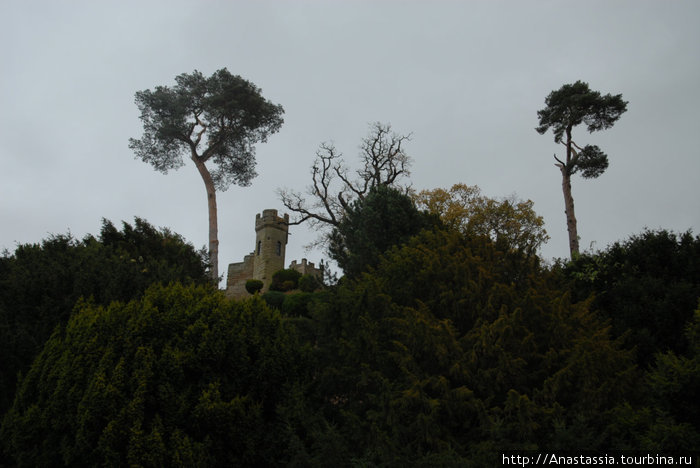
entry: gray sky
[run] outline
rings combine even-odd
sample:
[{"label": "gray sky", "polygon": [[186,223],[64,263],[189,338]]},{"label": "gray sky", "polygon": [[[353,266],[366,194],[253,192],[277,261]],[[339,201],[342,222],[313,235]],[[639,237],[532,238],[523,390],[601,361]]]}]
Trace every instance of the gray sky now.
[{"label": "gray sky", "polygon": [[[388,122],[399,133],[414,133],[407,150],[414,159],[411,181],[416,189],[447,188],[457,182],[480,186],[485,195],[496,197],[511,195],[532,200],[552,239],[541,251],[545,259],[569,255],[560,176],[551,155],[561,153],[550,133],[542,137],[533,129],[547,93],[579,78],[601,93],[622,93],[629,110],[612,129],[589,136],[582,127],[573,134],[578,144],[596,144],[609,154],[610,168],[597,180],[574,179],[573,186],[582,248],[600,248],[649,227],[698,232],[700,224],[700,152],[696,141],[700,125],[700,1],[350,1],[4,1],[0,5],[0,250],[70,231],[77,237],[98,233],[102,217],[119,224],[139,216],[159,227],[170,227],[199,248],[207,244],[207,212],[204,186],[192,163],[165,176],[131,154],[128,138],[142,136],[134,92],[174,83],[174,76],[198,69],[206,75],[225,67],[260,86],[265,97],[285,108],[285,126],[257,149],[258,175],[250,187],[233,187],[219,195],[220,273],[254,249],[254,215],[266,208],[282,208],[275,190],[281,187],[302,190],[310,183],[310,166],[319,143],[331,140],[352,164],[371,121]],[[317,263],[324,255],[302,249],[315,235],[302,227],[294,227],[287,250],[287,262],[304,257]]]}]

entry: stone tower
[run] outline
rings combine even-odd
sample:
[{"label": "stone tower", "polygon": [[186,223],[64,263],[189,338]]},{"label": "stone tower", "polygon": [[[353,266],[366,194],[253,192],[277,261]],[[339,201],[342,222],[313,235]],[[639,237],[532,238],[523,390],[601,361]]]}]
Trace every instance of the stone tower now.
[{"label": "stone tower", "polygon": [[[267,209],[256,215],[255,224],[256,240],[253,252],[245,256],[243,261],[229,264],[227,281],[226,294],[229,298],[244,298],[250,296],[245,287],[247,280],[254,279],[263,281],[263,292],[268,291],[272,280],[274,273],[285,268],[285,254],[288,237],[289,216],[285,213],[283,217],[278,216],[278,211],[274,209]],[[294,261],[290,264],[289,268],[297,271],[303,275],[313,275],[320,279],[323,275],[323,263],[317,268],[305,259],[300,262]]]},{"label": "stone tower", "polygon": [[285,268],[285,253],[288,235],[288,229],[289,217],[287,213],[283,217],[279,217],[276,209],[266,209],[260,214],[256,215],[255,225],[256,237],[253,265],[253,278],[263,281],[264,285],[263,289],[267,290],[271,282],[274,273]]}]

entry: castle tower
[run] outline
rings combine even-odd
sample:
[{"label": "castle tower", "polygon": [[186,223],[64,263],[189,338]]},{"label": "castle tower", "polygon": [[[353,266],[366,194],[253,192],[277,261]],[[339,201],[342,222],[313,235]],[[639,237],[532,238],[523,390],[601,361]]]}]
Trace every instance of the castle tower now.
[{"label": "castle tower", "polygon": [[264,285],[263,290],[267,290],[272,280],[272,275],[276,272],[285,268],[285,253],[288,235],[288,229],[289,217],[287,213],[283,217],[279,217],[276,209],[267,209],[262,211],[262,215],[257,214],[255,223],[256,237],[253,266],[253,278],[263,281]]}]

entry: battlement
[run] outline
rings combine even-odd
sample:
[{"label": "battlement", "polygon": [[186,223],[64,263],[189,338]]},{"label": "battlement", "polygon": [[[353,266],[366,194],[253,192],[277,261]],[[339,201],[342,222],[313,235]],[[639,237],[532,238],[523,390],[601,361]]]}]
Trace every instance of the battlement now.
[{"label": "battlement", "polygon": [[308,262],[306,258],[303,258],[299,264],[295,259],[289,266],[289,270],[290,269],[297,271],[303,275],[312,275],[316,277],[320,280],[323,278],[324,265],[322,261],[318,268],[315,266],[313,262]]},{"label": "battlement", "polygon": [[[229,264],[226,296],[236,298],[245,297],[249,294],[245,289],[245,284],[248,279],[257,279],[263,282],[263,292],[268,290],[275,272],[284,269],[286,245],[288,240],[289,215],[279,216],[277,209],[264,209],[261,214],[256,214],[255,225],[255,246],[253,252],[246,256],[243,262]],[[323,262],[318,267],[304,259],[299,263],[293,261],[290,267],[303,275],[312,274],[321,279],[323,275]]]},{"label": "battlement", "polygon": [[256,214],[255,227],[256,232],[266,227],[279,229],[287,232],[289,220],[289,215],[285,213],[283,217],[278,216],[278,211],[275,209],[266,209],[260,214]]}]

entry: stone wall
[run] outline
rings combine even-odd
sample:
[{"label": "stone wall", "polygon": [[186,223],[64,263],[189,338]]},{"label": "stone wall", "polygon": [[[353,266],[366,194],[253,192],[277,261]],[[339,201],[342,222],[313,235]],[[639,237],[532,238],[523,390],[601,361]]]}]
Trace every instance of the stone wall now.
[{"label": "stone wall", "polygon": [[310,274],[316,276],[320,281],[323,277],[323,272],[324,268],[323,261],[317,269],[313,262],[309,262],[304,257],[299,264],[295,259],[289,266],[289,270],[290,269],[297,271],[303,275],[308,275]]},{"label": "stone wall", "polygon": [[252,253],[245,256],[243,262],[233,263],[229,264],[227,278],[227,282],[226,295],[230,297],[244,297],[248,294],[245,288],[245,284],[247,280],[253,278],[254,264],[254,256]]}]

